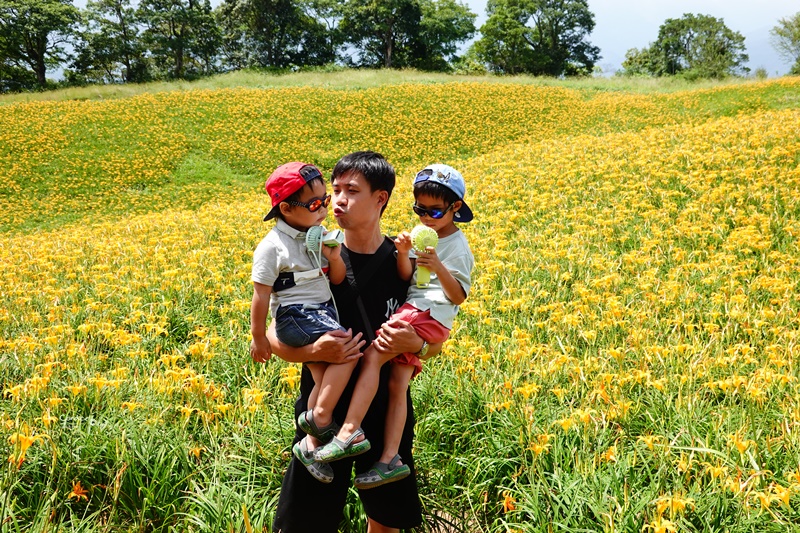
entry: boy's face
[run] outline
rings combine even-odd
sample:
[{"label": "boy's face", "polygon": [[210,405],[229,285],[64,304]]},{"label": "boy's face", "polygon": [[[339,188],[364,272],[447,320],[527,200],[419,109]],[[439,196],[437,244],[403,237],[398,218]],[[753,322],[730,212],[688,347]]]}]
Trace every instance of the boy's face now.
[{"label": "boy's face", "polygon": [[451,204],[446,203],[443,199],[435,198],[427,194],[422,193],[417,195],[415,199],[415,205],[423,210],[432,211],[446,211],[442,217],[437,219],[432,217],[428,214],[418,215],[420,223],[435,230],[438,234],[454,225],[454,215],[461,206],[461,201],[457,200]]},{"label": "boy's face", "polygon": [[[292,205],[281,203],[281,212],[286,222],[294,228],[302,231],[306,230],[310,227],[322,224],[327,215],[327,208],[323,206],[312,213],[307,207]],[[317,199],[323,200],[326,195],[326,191],[324,183],[320,180],[316,180],[306,185],[301,189],[299,202],[307,204]]]},{"label": "boy's face", "polygon": [[382,208],[388,200],[388,191],[373,191],[366,179],[360,173],[352,172],[337,177],[332,183],[332,193],[333,213],[341,229],[360,228],[371,228],[379,223]]}]

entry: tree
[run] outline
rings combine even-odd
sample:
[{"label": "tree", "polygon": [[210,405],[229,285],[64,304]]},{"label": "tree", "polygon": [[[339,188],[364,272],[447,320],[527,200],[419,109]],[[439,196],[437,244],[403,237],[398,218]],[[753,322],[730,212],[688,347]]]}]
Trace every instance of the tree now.
[{"label": "tree", "polygon": [[415,60],[412,66],[425,70],[448,70],[456,59],[458,50],[458,45],[470,38],[477,32],[474,23],[477,16],[464,5],[454,0],[420,0],[422,11],[420,38],[425,48],[423,57]]},{"label": "tree", "polygon": [[[36,88],[37,84],[36,74],[33,71],[19,67],[6,58],[0,59],[0,93],[9,92],[19,92]],[[0,49],[3,45],[2,40],[0,36]]]},{"label": "tree", "polygon": [[217,19],[222,29],[223,39],[222,51],[227,65],[232,68],[257,67],[285,68],[291,65],[319,65],[331,62],[335,59],[335,38],[322,17],[328,16],[331,8],[329,3],[317,0],[226,0],[217,8]]},{"label": "tree", "polygon": [[749,60],[745,51],[744,38],[740,33],[730,30],[721,19],[705,15],[684,14],[681,19],[668,19],[660,26],[657,41],[637,54],[626,55],[626,61],[623,65],[627,71],[629,67],[633,69],[633,73],[638,73],[643,67],[650,75],[661,76],[681,75],[690,78],[720,78],[730,75],[746,74],[750,70],[743,65]]},{"label": "tree", "polygon": [[772,45],[783,59],[793,63],[790,73],[796,75],[800,75],[800,11],[793,16],[780,19],[777,24],[770,32]]},{"label": "tree", "polygon": [[408,66],[409,59],[422,54],[420,39],[422,11],[419,2],[412,0],[349,0],[342,5],[343,14],[339,28],[345,38],[357,51],[356,59],[350,61],[355,65],[373,67],[381,66],[387,68]]},{"label": "tree", "polygon": [[626,52],[624,61],[622,63],[623,70],[617,74],[623,75],[634,76],[651,75],[655,68],[654,62],[650,48],[647,47],[640,50],[635,48],[630,49]]},{"label": "tree", "polygon": [[146,81],[149,75],[145,55],[146,51],[142,42],[135,11],[129,0],[89,0],[85,14],[85,29],[81,34],[81,38],[76,47],[76,57],[72,64],[75,74],[67,74],[82,77],[87,81],[104,82],[139,82]]},{"label": "tree", "polygon": [[46,72],[67,60],[68,56],[63,46],[74,32],[74,27],[79,18],[79,10],[71,4],[71,0],[0,0],[0,72],[7,76],[12,76],[7,83],[3,81],[2,86],[19,84],[21,88],[27,88],[32,77],[25,72],[31,72],[38,87],[43,88],[47,86]]},{"label": "tree", "polygon": [[217,26],[209,0],[141,0],[137,15],[146,27],[143,33],[143,39],[155,62],[167,77],[178,78],[185,78],[214,72],[216,58],[220,44],[220,32]]},{"label": "tree", "polygon": [[586,41],[595,25],[594,14],[588,9],[588,0],[489,0],[487,7],[488,20],[480,30],[483,37],[474,44],[476,53],[493,71],[509,74],[525,73],[554,76],[569,75],[586,75],[591,73],[600,57],[600,49]]},{"label": "tree", "polygon": [[474,23],[475,15],[463,4],[455,0],[349,0],[341,4],[341,19],[339,30],[344,39],[357,53],[348,62],[358,66],[394,68],[411,67],[431,69],[449,69],[449,63],[454,57],[458,44],[472,36],[475,31]]}]

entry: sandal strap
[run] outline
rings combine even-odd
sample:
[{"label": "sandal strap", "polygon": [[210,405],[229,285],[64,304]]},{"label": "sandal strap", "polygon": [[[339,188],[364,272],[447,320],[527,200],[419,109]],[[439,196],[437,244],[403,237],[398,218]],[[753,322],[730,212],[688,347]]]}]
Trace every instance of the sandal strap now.
[{"label": "sandal strap", "polygon": [[353,432],[349,438],[344,441],[338,440],[340,439],[335,439],[343,444],[342,448],[345,449],[349,448],[355,439],[359,436],[363,436],[364,434],[363,429],[359,428]]},{"label": "sandal strap", "polygon": [[334,419],[327,425],[321,428],[317,425],[314,419],[313,414],[313,410],[309,409],[301,414],[304,418],[306,422],[312,430],[312,436],[318,438],[322,438],[326,433],[330,431],[334,431],[338,430],[338,426]]}]

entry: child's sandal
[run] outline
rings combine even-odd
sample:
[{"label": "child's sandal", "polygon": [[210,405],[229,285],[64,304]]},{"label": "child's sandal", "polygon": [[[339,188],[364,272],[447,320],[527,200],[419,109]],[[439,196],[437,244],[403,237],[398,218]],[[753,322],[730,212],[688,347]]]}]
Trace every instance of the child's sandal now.
[{"label": "child's sandal", "polygon": [[315,461],[313,455],[313,451],[308,451],[307,444],[307,439],[303,438],[293,446],[293,454],[315,479],[323,483],[331,483],[334,478],[333,470],[330,465]]},{"label": "child's sandal", "polygon": [[339,427],[334,420],[331,423],[321,428],[318,427],[314,421],[312,409],[300,414],[298,418],[297,423],[301,430],[324,443],[330,442],[330,440],[339,432]]},{"label": "child's sandal", "polygon": [[393,459],[388,463],[377,462],[366,472],[356,475],[354,483],[355,487],[363,490],[373,488],[402,479],[409,476],[411,472],[409,466],[404,464],[398,464],[401,460],[400,455],[395,455]]},{"label": "child's sandal", "polygon": [[327,444],[314,450],[314,459],[320,462],[326,463],[361,454],[366,452],[371,448],[371,444],[366,438],[358,442],[354,442],[357,437],[364,435],[363,430],[359,427],[345,442],[335,437]]}]

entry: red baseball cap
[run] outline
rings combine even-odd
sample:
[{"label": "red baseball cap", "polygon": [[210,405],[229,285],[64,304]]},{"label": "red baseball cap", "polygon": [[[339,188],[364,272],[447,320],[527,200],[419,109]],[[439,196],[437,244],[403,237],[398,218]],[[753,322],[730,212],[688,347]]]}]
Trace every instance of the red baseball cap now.
[{"label": "red baseball cap", "polygon": [[322,178],[322,174],[316,166],[301,162],[291,162],[279,166],[270,176],[267,180],[265,186],[266,191],[271,200],[272,208],[268,214],[263,218],[264,222],[273,218],[279,213],[279,204],[284,201],[290,196],[301,189],[307,183],[316,178]]}]

